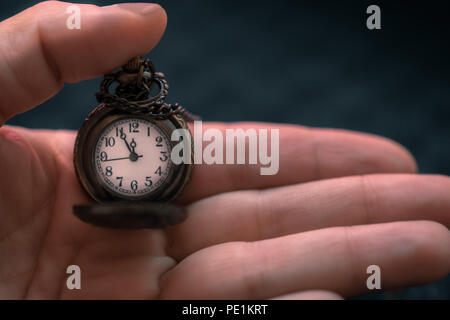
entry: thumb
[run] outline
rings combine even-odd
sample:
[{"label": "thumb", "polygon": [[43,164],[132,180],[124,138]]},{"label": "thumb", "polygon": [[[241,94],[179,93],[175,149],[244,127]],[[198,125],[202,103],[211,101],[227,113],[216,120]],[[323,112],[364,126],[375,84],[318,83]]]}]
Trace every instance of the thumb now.
[{"label": "thumb", "polygon": [[[118,66],[126,63],[131,57],[145,54],[157,44],[163,34],[166,24],[166,13],[158,4],[140,3],[130,3],[101,7],[93,5],[68,3],[56,1],[47,1],[38,4],[0,23],[0,95],[2,99],[0,106],[0,126],[9,118],[15,114],[23,112],[41,103],[55,94],[62,88],[64,82],[74,82],[96,77],[114,70]],[[79,11],[79,28],[69,28],[70,22]]]}]

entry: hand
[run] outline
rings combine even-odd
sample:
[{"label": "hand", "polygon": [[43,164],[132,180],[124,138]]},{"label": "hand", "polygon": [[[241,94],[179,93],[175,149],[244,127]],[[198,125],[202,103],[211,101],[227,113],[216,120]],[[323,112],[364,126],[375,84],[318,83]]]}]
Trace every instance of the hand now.
[{"label": "hand", "polygon": [[[280,172],[272,176],[259,176],[259,165],[198,165],[191,182],[179,202],[187,205],[190,215],[184,223],[166,230],[125,231],[99,228],[83,223],[72,214],[72,205],[91,202],[77,182],[72,162],[75,131],[31,130],[3,125],[0,129],[0,298],[132,298],[149,299],[242,298],[259,299],[272,298],[290,294],[287,298],[333,298],[357,295],[366,291],[367,266],[375,264],[381,267],[382,289],[420,284],[436,280],[448,274],[450,269],[450,181],[448,177],[417,175],[415,162],[406,150],[391,141],[366,134],[327,129],[311,129],[298,126],[261,123],[211,123],[203,126],[224,130],[229,127],[280,128]],[[67,3],[45,1],[1,23],[0,61],[0,125],[14,115],[32,108],[55,94],[65,82],[75,82],[100,76],[123,64],[131,57],[150,51],[162,35],[166,22],[165,12],[157,5],[132,4],[100,8],[92,5],[81,5],[82,30],[65,29]],[[66,267],[74,263],[82,269],[82,290],[66,289]]]}]

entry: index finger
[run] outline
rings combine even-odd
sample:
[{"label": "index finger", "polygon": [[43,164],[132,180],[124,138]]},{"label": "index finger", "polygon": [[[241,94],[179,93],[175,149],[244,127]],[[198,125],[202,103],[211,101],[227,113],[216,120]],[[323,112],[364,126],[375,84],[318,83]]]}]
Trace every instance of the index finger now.
[{"label": "index finger", "polygon": [[0,94],[2,98],[0,109],[0,125],[15,114],[23,112],[41,103],[52,96],[61,89],[64,82],[75,82],[103,75],[126,63],[131,57],[146,54],[155,46],[163,34],[166,24],[166,13],[158,4],[141,3],[123,4],[104,7],[84,4],[76,4],[80,14],[79,28],[72,29],[67,26],[71,10],[67,11],[72,4],[58,1],[49,1],[40,3],[0,23],[0,85]]}]

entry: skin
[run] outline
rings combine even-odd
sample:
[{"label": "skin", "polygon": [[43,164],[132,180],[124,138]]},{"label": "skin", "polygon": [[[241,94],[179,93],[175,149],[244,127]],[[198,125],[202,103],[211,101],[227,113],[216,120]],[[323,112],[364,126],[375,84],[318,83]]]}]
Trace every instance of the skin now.
[{"label": "skin", "polygon": [[[260,123],[204,123],[205,129],[213,127],[224,131],[226,127],[280,128],[280,172],[272,176],[259,176],[259,165],[199,165],[189,186],[178,202],[187,206],[190,215],[187,221],[170,229],[132,231],[97,228],[79,221],[72,213],[72,205],[91,202],[77,181],[72,162],[73,145],[76,133],[72,131],[31,130],[3,125],[13,115],[31,109],[57,93],[65,82],[76,82],[102,75],[125,63],[130,57],[147,54],[157,43],[165,30],[166,18],[164,10],[157,5],[139,4],[104,7],[81,5],[82,30],[69,30],[65,27],[67,2],[44,2],[0,23],[0,97],[0,177],[0,299],[98,299],[121,298],[150,299],[269,299],[334,299],[366,293],[367,266],[375,264],[381,267],[382,290],[427,283],[446,276],[450,270],[450,179],[445,176],[418,175],[415,161],[404,148],[389,140],[365,134],[329,129],[312,129],[293,125]],[[74,263],[82,269],[82,290],[66,289],[66,267]]]}]

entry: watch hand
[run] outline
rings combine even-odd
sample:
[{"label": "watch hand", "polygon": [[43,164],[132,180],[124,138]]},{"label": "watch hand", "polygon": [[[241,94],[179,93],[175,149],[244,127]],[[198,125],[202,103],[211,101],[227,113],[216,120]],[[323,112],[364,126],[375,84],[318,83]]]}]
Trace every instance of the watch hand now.
[{"label": "watch hand", "polygon": [[143,157],[142,156],[138,156],[136,152],[135,153],[136,142],[134,141],[134,137],[132,140],[131,145],[127,142],[126,138],[126,134],[123,132],[123,128],[121,128],[120,131],[120,137],[125,143],[127,147],[130,152],[129,159],[134,162],[138,160],[139,157]]},{"label": "watch hand", "polygon": [[127,147],[130,152],[130,155],[134,153],[134,152],[131,148],[126,139],[126,135],[123,131],[123,128],[121,128],[120,131],[120,137],[125,143]]},{"label": "watch hand", "polygon": [[135,151],[136,145],[137,145],[135,141],[134,142],[134,138],[133,138],[130,144],[130,145],[133,150],[134,153]]},{"label": "watch hand", "polygon": [[[100,160],[103,162],[114,161],[119,160],[130,159],[130,156],[128,156],[126,157],[116,158],[112,159]],[[142,157],[144,155],[137,155],[136,153],[136,158]]]}]

